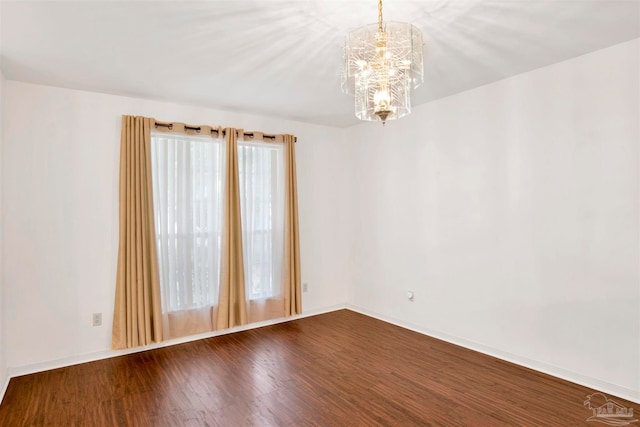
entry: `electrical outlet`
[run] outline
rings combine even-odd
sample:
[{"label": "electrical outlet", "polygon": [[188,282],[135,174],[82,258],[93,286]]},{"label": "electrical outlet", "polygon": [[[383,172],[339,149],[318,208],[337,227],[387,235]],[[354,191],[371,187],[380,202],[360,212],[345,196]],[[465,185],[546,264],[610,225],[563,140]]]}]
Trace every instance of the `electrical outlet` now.
[{"label": "electrical outlet", "polygon": [[97,326],[101,326],[102,324],[102,313],[94,313],[92,319],[92,323],[94,327]]},{"label": "electrical outlet", "polygon": [[308,283],[303,283],[302,288],[303,288],[303,292],[308,292]]}]

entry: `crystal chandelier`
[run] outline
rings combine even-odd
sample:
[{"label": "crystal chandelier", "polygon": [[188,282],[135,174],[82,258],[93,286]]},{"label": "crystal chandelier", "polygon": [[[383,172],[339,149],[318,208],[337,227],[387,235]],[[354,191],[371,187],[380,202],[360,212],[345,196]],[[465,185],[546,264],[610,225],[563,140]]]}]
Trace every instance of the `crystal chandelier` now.
[{"label": "crystal chandelier", "polygon": [[398,119],[411,113],[410,91],[423,83],[423,43],[421,31],[416,27],[407,23],[389,22],[383,23],[382,12],[382,0],[378,2],[378,23],[364,26],[350,32],[346,39],[342,77],[342,92],[355,96],[355,114],[360,120],[381,121],[384,125],[387,120]]}]

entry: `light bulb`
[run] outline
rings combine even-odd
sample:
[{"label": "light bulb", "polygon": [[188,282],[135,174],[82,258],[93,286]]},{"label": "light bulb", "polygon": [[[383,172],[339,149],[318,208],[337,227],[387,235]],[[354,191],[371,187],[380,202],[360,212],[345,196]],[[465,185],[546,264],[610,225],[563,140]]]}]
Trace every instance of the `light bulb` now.
[{"label": "light bulb", "polygon": [[390,101],[391,101],[389,93],[387,89],[378,89],[374,95],[374,102],[376,110],[389,110]]}]

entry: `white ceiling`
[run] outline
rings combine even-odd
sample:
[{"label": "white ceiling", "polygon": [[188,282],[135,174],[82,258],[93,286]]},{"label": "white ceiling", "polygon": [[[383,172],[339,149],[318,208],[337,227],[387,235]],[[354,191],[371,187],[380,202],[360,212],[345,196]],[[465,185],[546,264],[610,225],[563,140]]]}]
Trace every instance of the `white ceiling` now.
[{"label": "white ceiling", "polygon": [[[4,75],[9,79],[70,88],[193,104],[228,110],[251,112],[333,126],[347,126],[357,123],[353,110],[353,99],[340,91],[339,71],[344,37],[348,30],[377,20],[377,0],[347,0],[247,1],[230,0],[201,2],[91,1],[62,2],[2,1],[0,50]],[[417,105],[635,38],[640,37],[640,2],[633,0],[442,0],[426,1],[384,0],[384,20],[410,22],[422,29],[426,43],[425,83],[414,92],[412,104]]]}]

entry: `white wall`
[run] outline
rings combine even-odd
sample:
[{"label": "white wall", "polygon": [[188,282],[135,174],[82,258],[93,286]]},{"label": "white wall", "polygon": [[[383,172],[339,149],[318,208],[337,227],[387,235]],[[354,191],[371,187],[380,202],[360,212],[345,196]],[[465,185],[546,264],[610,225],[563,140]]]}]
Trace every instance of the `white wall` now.
[{"label": "white wall", "polygon": [[[348,245],[347,225],[335,207],[345,205],[349,192],[344,184],[346,171],[335,166],[344,156],[343,132],[336,129],[276,119],[145,100],[78,91],[7,81],[5,91],[4,204],[5,208],[3,245],[5,253],[6,318],[9,327],[6,336],[8,366],[12,368],[108,350],[110,342],[117,253],[118,227],[117,205],[120,122],[122,114],[142,115],[168,121],[229,126],[272,133],[292,133],[298,135],[297,154],[301,243],[302,277],[309,285],[309,291],[303,295],[303,311],[308,312],[344,303],[350,276],[345,252]],[[95,312],[103,312],[103,327],[91,327],[91,315]]]},{"label": "white wall", "polygon": [[[3,254],[3,249],[0,243],[0,400],[3,393],[3,389],[7,380],[6,345],[6,336],[4,287]],[[3,135],[4,103],[4,90],[5,80],[2,72],[0,69],[0,242],[4,241],[2,228],[3,220],[3,168]]]},{"label": "white wall", "polygon": [[[357,140],[356,225],[355,277],[347,303],[361,310],[538,367],[608,388],[620,394],[640,399],[639,156],[639,41],[635,40],[420,106],[407,118],[383,127],[365,123],[348,130],[348,140]],[[415,303],[408,302],[404,295],[407,290],[415,291]]]}]

